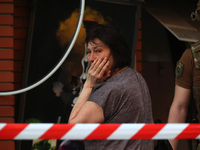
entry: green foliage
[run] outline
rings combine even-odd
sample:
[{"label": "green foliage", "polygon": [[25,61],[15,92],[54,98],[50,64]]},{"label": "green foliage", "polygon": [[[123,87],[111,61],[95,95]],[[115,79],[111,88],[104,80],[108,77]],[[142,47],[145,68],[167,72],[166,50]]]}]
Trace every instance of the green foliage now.
[{"label": "green foliage", "polygon": [[56,148],[55,147],[51,147],[51,143],[49,143],[49,140],[42,140],[34,144],[31,150],[56,150]]}]

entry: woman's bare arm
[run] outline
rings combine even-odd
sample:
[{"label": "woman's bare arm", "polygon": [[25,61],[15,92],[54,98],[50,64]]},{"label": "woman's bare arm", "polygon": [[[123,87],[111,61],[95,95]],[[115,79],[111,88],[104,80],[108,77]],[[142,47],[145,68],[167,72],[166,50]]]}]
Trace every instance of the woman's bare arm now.
[{"label": "woman's bare arm", "polygon": [[110,71],[107,70],[109,63],[110,62],[106,60],[108,59],[99,59],[94,61],[88,71],[87,78],[79,97],[78,97],[77,101],[74,106],[74,108],[73,108],[69,118],[68,123],[99,123],[104,122],[104,118],[103,109],[97,104],[93,102],[89,101],[87,101],[89,98],[91,94],[92,90],[93,87],[100,82],[101,82],[110,76]]}]

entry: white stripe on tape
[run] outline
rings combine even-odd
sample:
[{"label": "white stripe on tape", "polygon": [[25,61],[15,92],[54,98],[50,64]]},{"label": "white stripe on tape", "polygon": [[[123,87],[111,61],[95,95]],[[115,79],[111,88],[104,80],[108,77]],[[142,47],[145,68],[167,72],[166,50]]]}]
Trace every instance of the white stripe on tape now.
[{"label": "white stripe on tape", "polygon": [[124,139],[128,140],[129,139],[137,133],[145,124],[135,124],[134,126],[131,124],[123,124],[118,128],[117,129],[117,130],[106,139]]},{"label": "white stripe on tape", "polygon": [[84,139],[100,125],[98,124],[84,124],[78,123],[80,124],[77,124],[68,132],[60,139],[77,139],[81,140]]},{"label": "white stripe on tape", "polygon": [[1,123],[0,126],[0,130],[7,125],[5,124],[7,123]]},{"label": "white stripe on tape", "polygon": [[152,139],[163,139],[164,136],[165,138],[166,139],[175,139],[175,137],[176,137],[189,125],[187,124],[179,124],[176,123],[172,124],[167,124],[162,128],[163,129],[159,131]]},{"label": "white stripe on tape", "polygon": [[40,137],[49,129],[54,125],[51,123],[47,124],[49,123],[44,124],[38,123],[33,123],[31,124],[30,124],[21,132],[13,139],[28,139],[26,140],[31,139],[39,139],[39,137]]}]

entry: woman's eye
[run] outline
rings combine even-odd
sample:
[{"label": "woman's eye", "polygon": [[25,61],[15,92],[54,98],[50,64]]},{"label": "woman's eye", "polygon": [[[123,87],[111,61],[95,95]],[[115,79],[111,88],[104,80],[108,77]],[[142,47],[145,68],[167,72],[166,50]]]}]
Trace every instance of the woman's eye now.
[{"label": "woman's eye", "polygon": [[97,50],[94,52],[100,53],[101,51],[102,50]]},{"label": "woman's eye", "polygon": [[90,54],[92,52],[90,51],[86,51],[86,54]]}]

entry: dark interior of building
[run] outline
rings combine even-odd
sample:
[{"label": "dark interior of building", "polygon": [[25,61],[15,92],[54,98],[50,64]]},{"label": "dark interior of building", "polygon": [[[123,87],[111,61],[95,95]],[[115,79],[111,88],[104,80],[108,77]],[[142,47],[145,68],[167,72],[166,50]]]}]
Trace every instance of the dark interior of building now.
[{"label": "dark interior of building", "polygon": [[[195,11],[197,7],[197,0],[149,0],[145,1],[133,0],[98,0],[90,1],[86,1],[86,6],[89,6],[101,13],[105,16],[105,20],[116,26],[122,30],[130,46],[135,54],[136,42],[136,38],[138,27],[138,19],[136,15],[138,12],[141,13],[142,31],[142,74],[147,82],[151,93],[154,121],[159,118],[163,123],[167,123],[167,120],[170,106],[172,102],[174,93],[174,86],[175,68],[176,62],[180,59],[181,55],[185,49],[190,47],[190,44],[197,41],[200,36],[199,32],[200,27],[197,21],[192,21],[191,13]],[[67,46],[61,47],[55,34],[59,27],[59,23],[70,17],[70,16],[75,9],[80,7],[79,1],[75,2],[74,0],[60,1],[56,2],[51,0],[45,0],[41,1],[38,1],[35,21],[34,23],[33,46],[32,45],[30,64],[28,72],[28,85],[35,82],[47,74],[52,69],[62,56]],[[66,123],[69,114],[71,110],[71,104],[73,100],[77,95],[70,96],[70,102],[65,102],[60,98],[55,96],[55,94],[52,89],[53,87],[53,83],[58,80],[62,71],[61,68],[43,84],[33,90],[27,92],[25,110],[23,121],[29,123],[32,118],[42,122],[57,122],[58,116],[62,116],[61,122]],[[189,150],[190,146],[188,141],[184,140],[180,146],[180,150]],[[30,142],[28,141],[22,143],[22,147],[25,150],[27,145],[30,146]],[[70,89],[66,88],[66,92],[72,92]],[[76,76],[72,75],[75,83]],[[189,120],[191,116],[188,116]]]}]

